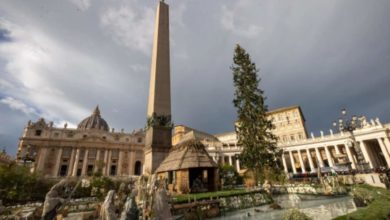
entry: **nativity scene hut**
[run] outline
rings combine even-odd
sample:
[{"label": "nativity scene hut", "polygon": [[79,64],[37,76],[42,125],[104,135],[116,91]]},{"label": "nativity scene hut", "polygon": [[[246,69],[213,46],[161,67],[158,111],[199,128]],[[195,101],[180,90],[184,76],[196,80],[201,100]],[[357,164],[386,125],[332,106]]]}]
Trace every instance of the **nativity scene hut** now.
[{"label": "nativity scene hut", "polygon": [[219,189],[219,171],[218,166],[206,151],[205,146],[200,140],[196,138],[194,133],[190,132],[183,137],[182,141],[172,147],[167,157],[163,161],[157,169],[156,173],[159,178],[163,178],[167,180],[168,187],[169,191],[181,194],[184,193],[193,193],[215,191]]}]

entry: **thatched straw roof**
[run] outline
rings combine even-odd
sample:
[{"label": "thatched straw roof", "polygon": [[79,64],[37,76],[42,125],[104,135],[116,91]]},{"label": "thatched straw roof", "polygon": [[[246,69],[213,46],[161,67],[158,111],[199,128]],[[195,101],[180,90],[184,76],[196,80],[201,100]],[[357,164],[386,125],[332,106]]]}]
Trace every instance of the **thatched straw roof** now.
[{"label": "thatched straw roof", "polygon": [[202,167],[217,167],[217,165],[209,155],[206,150],[204,145],[197,139],[192,135],[185,135],[186,137],[181,142],[174,146],[173,146],[168,155],[156,170],[157,173],[162,172],[177,170],[184,169]]}]

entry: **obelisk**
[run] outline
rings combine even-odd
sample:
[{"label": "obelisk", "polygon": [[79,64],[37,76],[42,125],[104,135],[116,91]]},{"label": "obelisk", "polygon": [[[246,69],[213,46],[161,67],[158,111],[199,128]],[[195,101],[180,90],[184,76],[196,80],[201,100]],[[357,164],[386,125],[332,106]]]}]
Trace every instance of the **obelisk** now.
[{"label": "obelisk", "polygon": [[147,116],[147,126],[145,144],[145,149],[144,153],[145,157],[144,166],[144,173],[152,174],[166,157],[170,149],[172,144],[171,140],[172,136],[171,109],[170,84],[170,58],[169,35],[169,6],[162,1],[160,1],[157,8],[154,33],[150,80]]}]

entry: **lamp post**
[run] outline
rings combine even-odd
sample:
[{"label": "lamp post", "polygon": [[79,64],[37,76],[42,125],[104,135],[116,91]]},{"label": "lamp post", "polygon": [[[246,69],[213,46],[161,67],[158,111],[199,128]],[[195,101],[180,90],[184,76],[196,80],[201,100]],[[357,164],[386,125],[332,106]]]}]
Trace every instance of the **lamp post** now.
[{"label": "lamp post", "polygon": [[355,130],[363,127],[364,116],[358,117],[354,114],[349,120],[347,117],[347,111],[344,107],[341,111],[341,116],[338,120],[333,122],[333,126],[341,132],[348,132],[350,135],[351,140],[352,138],[352,146],[354,149],[356,153],[357,157],[357,165],[356,167],[358,171],[363,171],[367,170],[367,165],[369,164],[365,161],[364,156],[361,150],[360,145],[356,140],[355,136],[353,132]]}]

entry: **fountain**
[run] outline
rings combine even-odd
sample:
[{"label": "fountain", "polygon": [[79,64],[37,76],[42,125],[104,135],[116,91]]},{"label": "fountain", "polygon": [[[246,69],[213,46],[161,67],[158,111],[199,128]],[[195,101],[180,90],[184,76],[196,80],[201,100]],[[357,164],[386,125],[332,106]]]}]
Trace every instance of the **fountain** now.
[{"label": "fountain", "polygon": [[278,201],[282,208],[276,210],[271,208],[266,205],[263,205],[245,209],[241,209],[227,213],[223,216],[211,219],[219,220],[248,219],[249,215],[251,219],[262,219],[277,220],[282,219],[286,212],[292,209],[296,209],[313,219],[324,220],[329,220],[341,215],[352,212],[356,210],[356,206],[354,206],[353,199],[350,197],[334,197],[314,195],[306,196],[306,199],[301,199],[299,195],[293,194],[288,195],[284,194],[280,195],[274,196],[274,201]]}]

